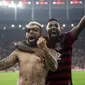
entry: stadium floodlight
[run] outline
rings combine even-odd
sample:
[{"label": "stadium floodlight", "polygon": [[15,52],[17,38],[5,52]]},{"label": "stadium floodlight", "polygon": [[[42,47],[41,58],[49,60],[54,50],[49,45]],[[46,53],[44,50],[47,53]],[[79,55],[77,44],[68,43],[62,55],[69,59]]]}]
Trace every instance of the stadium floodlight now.
[{"label": "stadium floodlight", "polygon": [[11,7],[16,8],[17,6],[17,5],[13,3],[14,4],[9,4],[8,7]]},{"label": "stadium floodlight", "polygon": [[43,23],[41,26],[42,27],[44,27]]},{"label": "stadium floodlight", "polygon": [[31,4],[31,2],[28,2],[28,4]]},{"label": "stadium floodlight", "polygon": [[56,4],[56,2],[53,2],[53,4]]},{"label": "stadium floodlight", "polygon": [[19,4],[22,4],[22,1],[19,1]]},{"label": "stadium floodlight", "polygon": [[45,5],[47,3],[45,1],[41,1],[40,3],[41,5]]},{"label": "stadium floodlight", "polygon": [[4,3],[0,1],[0,6],[4,5],[2,4]]},{"label": "stadium floodlight", "polygon": [[10,7],[16,8],[18,6],[13,2],[15,1],[11,1],[11,3],[7,6]]},{"label": "stadium floodlight", "polygon": [[18,2],[17,7],[22,8],[23,6],[23,4],[20,0],[19,3]]},{"label": "stadium floodlight", "polygon": [[14,4],[14,1],[11,1],[12,4]]},{"label": "stadium floodlight", "polygon": [[75,24],[71,24],[71,27],[75,26],[73,25]]},{"label": "stadium floodlight", "polygon": [[45,4],[48,4],[48,2],[45,2]]},{"label": "stadium floodlight", "polygon": [[39,4],[38,0],[36,3],[37,4]]},{"label": "stadium floodlight", "polygon": [[4,1],[2,1],[2,2],[4,6],[8,6],[8,2]]},{"label": "stadium floodlight", "polygon": [[23,27],[22,30],[25,30],[25,27]]},{"label": "stadium floodlight", "polygon": [[12,28],[16,26],[14,25],[13,23],[11,26]]},{"label": "stadium floodlight", "polygon": [[73,4],[72,0],[71,2],[70,0],[70,4]]},{"label": "stadium floodlight", "polygon": [[80,1],[80,4],[82,4],[82,1]]},{"label": "stadium floodlight", "polygon": [[23,27],[21,26],[23,25],[19,25],[19,28]]},{"label": "stadium floodlight", "polygon": [[78,0],[73,0],[75,1],[70,1],[70,4],[82,4],[82,1]]},{"label": "stadium floodlight", "polygon": [[3,30],[6,30],[6,27],[3,27]]},{"label": "stadium floodlight", "polygon": [[64,25],[63,23],[63,27],[66,27],[65,23]]}]

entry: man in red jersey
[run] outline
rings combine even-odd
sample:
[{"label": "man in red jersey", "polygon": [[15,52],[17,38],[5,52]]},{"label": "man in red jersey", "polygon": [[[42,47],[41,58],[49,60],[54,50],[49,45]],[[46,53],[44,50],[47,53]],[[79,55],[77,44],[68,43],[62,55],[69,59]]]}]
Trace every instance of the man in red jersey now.
[{"label": "man in red jersey", "polygon": [[58,69],[54,72],[49,71],[46,79],[46,85],[72,85],[72,79],[71,75],[72,77],[71,71],[72,55],[72,46],[73,44],[77,39],[80,33],[85,27],[85,16],[83,16],[83,17],[80,21],[78,25],[72,28],[69,32],[65,33],[62,33],[62,31],[58,22],[56,19],[51,19],[48,21],[46,29],[49,35],[48,43],[48,47],[53,48],[57,51],[61,53],[61,60],[58,61]]}]

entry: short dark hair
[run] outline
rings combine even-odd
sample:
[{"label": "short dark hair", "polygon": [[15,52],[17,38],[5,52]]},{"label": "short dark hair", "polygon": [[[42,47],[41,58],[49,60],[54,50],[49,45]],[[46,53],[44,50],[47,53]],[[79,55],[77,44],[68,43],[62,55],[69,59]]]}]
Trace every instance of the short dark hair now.
[{"label": "short dark hair", "polygon": [[52,19],[54,18],[48,20],[50,21],[47,22],[54,21],[58,22],[58,20],[56,19]]}]

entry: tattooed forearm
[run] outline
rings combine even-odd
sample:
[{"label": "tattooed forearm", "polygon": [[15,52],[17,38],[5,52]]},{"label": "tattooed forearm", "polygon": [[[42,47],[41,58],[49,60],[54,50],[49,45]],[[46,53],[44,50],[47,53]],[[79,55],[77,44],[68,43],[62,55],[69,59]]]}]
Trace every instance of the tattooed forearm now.
[{"label": "tattooed forearm", "polygon": [[0,61],[0,70],[3,70],[8,68],[12,66],[13,66],[16,61],[15,57],[10,57],[12,56],[8,57]]},{"label": "tattooed forearm", "polygon": [[9,59],[8,57],[0,61],[0,70],[3,70],[11,66],[10,62],[9,64],[10,58]]},{"label": "tattooed forearm", "polygon": [[54,58],[55,56],[54,57],[48,48],[46,48],[42,51],[44,51],[46,56],[45,55],[45,59],[48,69],[52,70],[50,71],[55,71],[57,69],[58,65],[57,59]]}]

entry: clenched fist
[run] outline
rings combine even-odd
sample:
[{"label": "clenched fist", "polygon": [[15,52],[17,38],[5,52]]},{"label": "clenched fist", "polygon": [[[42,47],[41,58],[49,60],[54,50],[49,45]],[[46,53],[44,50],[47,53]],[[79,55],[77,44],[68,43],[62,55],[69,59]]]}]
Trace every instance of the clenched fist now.
[{"label": "clenched fist", "polygon": [[37,42],[37,44],[38,48],[42,49],[47,48],[46,44],[46,40],[42,37],[40,37]]}]

